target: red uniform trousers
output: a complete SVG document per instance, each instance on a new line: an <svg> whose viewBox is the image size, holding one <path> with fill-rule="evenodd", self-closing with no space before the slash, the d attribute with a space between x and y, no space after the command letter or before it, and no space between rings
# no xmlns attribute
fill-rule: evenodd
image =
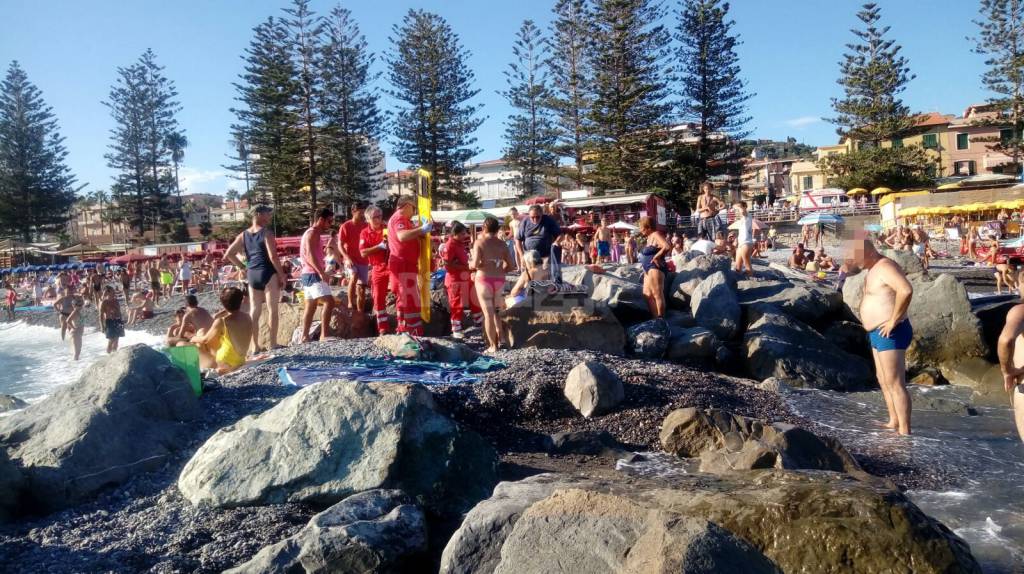
<svg viewBox="0 0 1024 574"><path fill-rule="evenodd" d="M472 314L472 320L474 324L479 324L482 320L482 312L469 272L446 274L445 281L451 317L451 324L453 333L461 332L464 326L463 320L467 302Z"/></svg>
<svg viewBox="0 0 1024 574"><path fill-rule="evenodd" d="M389 332L390 328L388 315L386 309L390 275L388 268L386 264L380 264L371 266L370 279L370 283L371 293L378 332L380 334L385 334Z"/></svg>
<svg viewBox="0 0 1024 574"><path fill-rule="evenodd" d="M404 332L414 336L423 336L423 325L421 317L420 296L418 282L418 262L404 260L391 256L388 263L390 275L390 285L397 298L398 327L397 332Z"/></svg>

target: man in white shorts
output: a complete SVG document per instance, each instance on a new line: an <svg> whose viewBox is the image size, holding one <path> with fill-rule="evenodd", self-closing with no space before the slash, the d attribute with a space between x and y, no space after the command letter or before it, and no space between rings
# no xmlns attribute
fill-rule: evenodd
<svg viewBox="0 0 1024 574"><path fill-rule="evenodd" d="M330 233L334 220L334 212L329 208L325 207L318 210L313 225L306 230L301 239L300 248L301 271L300 284L305 299L301 343L310 342L309 333L316 310L321 303L324 307L321 318L320 340L327 340L330 327L330 321L335 303L325 266L325 257L322 236ZM335 253L337 260L341 259L340 253Z"/></svg>

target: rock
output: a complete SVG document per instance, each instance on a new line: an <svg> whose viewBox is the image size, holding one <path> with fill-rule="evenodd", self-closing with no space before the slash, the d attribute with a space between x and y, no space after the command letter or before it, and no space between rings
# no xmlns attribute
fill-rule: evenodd
<svg viewBox="0 0 1024 574"><path fill-rule="evenodd" d="M506 311L505 318L509 330L511 342L514 347L533 347L593 351L622 356L625 345L625 333L622 325L606 306L598 305L579 306L564 299L566 305L563 309L538 310L528 307L515 307Z"/></svg>
<svg viewBox="0 0 1024 574"><path fill-rule="evenodd" d="M671 412L663 421L660 438L664 451L683 457L701 459L700 470L704 472L719 472L765 468L826 470L840 472L859 472L860 466L839 442L829 438L822 438L799 427L784 423L770 424L717 409L682 408Z"/></svg>
<svg viewBox="0 0 1024 574"><path fill-rule="evenodd" d="M410 566L411 559L423 555L427 549L426 521L423 513L399 490L371 490L350 496L313 517L308 524L291 537L264 548L249 561L237 567L227 570L224 574L265 574L291 572L314 574L340 572L387 572Z"/></svg>
<svg viewBox="0 0 1024 574"><path fill-rule="evenodd" d="M849 321L839 321L832 323L821 332L822 336L830 343L835 346L857 356L873 360L868 335L860 324Z"/></svg>
<svg viewBox="0 0 1024 574"><path fill-rule="evenodd" d="M696 322L691 313L687 310L668 309L665 314L665 319L671 329L679 328L684 329L694 327L696 326Z"/></svg>
<svg viewBox="0 0 1024 574"><path fill-rule="evenodd" d="M718 340L712 332L702 327L695 327L687 329L672 329L667 351L666 358L673 361L704 360L714 358L718 349L721 348Z"/></svg>
<svg viewBox="0 0 1024 574"><path fill-rule="evenodd" d="M914 332L912 343L907 352L907 368L916 368L940 364L968 357L984 357L989 352L982 337L980 320L973 314L965 288L952 275L940 274L933 278L921 275L908 276L914 292L908 313ZM859 318L859 308L866 273L862 272L847 279L843 289L843 298L850 312Z"/></svg>
<svg viewBox="0 0 1024 574"><path fill-rule="evenodd" d="M602 480L550 474L536 475L516 483L499 483L492 497L471 510L444 550L440 571L445 574L513 572L889 572L895 567L923 574L981 571L967 544L940 523L923 514L906 496L878 482L862 482L839 474L770 470L728 475L685 475L667 481L625 477ZM710 523L733 535L727 539L705 525ZM698 534L696 539L681 534L673 525ZM717 545L693 544L699 540L718 540ZM685 558L678 553L683 546L688 550ZM698 568L692 559L704 560Z"/></svg>
<svg viewBox="0 0 1024 574"><path fill-rule="evenodd" d="M790 387L784 382L774 377L770 377L755 385L757 389L775 393L784 393L790 391Z"/></svg>
<svg viewBox="0 0 1024 574"><path fill-rule="evenodd" d="M622 445L617 442L611 434L606 431L593 431L586 430L580 431L559 432L546 436L544 447L547 452L558 454L568 454L597 455L606 454L617 456L624 452Z"/></svg>
<svg viewBox="0 0 1024 574"><path fill-rule="evenodd" d="M496 455L492 447L473 431L463 429L438 411L430 392L418 385L329 381L306 387L261 414L247 417L213 435L185 466L178 480L178 488L191 503L225 507L300 502L331 505L358 491L384 487L399 488L420 501L430 511L446 514L463 512L488 494L496 480Z"/></svg>
<svg viewBox="0 0 1024 574"><path fill-rule="evenodd" d="M637 357L648 358L660 358L664 356L669 344L669 333L668 324L662 319L652 319L629 328L626 334L629 352Z"/></svg>
<svg viewBox="0 0 1024 574"><path fill-rule="evenodd" d="M445 289L436 289L431 291L430 320L423 323L425 337L443 337L451 334L451 318ZM394 300L389 297L390 302L386 308L389 318L389 322L391 333L397 329L397 309Z"/></svg>
<svg viewBox="0 0 1024 574"><path fill-rule="evenodd" d="M671 282L668 286L668 294L666 302L671 306L681 309L690 309L690 298L694 290L703 280L717 272L727 273L731 277L732 262L728 257L720 255L708 256L699 255L689 260L682 268L677 270Z"/></svg>
<svg viewBox="0 0 1024 574"><path fill-rule="evenodd" d="M934 386L947 385L948 381L944 377L939 369L932 367L926 367L926 368L919 370L915 376L909 381L910 384L922 386Z"/></svg>
<svg viewBox="0 0 1024 574"><path fill-rule="evenodd" d="M998 364L990 363L982 358L972 357L957 361L947 362L940 365L941 373L950 384L970 387L982 395L996 395L1002 397L1006 396L1001 370Z"/></svg>
<svg viewBox="0 0 1024 574"><path fill-rule="evenodd" d="M735 294L724 272L718 271L704 279L693 292L690 301L690 310L698 325L707 328L720 339L725 340L731 339L739 332L740 326L741 310Z"/></svg>
<svg viewBox="0 0 1024 574"><path fill-rule="evenodd" d="M781 313L769 306L757 305L748 308L748 315L753 320L744 336L747 369L758 379L775 377L793 386L833 390L856 390L865 388L871 379L871 371L866 361L842 350L829 342L814 330L802 323Z"/></svg>
<svg viewBox="0 0 1024 574"><path fill-rule="evenodd" d="M593 302L600 305L606 305L623 324L630 324L646 320L651 317L648 305L643 295L642 273L636 274L631 271L612 272L612 267L606 274L595 274L584 265L579 265L563 269L563 280L568 283L586 286Z"/></svg>
<svg viewBox="0 0 1024 574"><path fill-rule="evenodd" d="M569 373L565 382L564 395L585 418L610 412L624 399L624 391L622 383L618 376L602 364L592 361L586 361L575 366Z"/></svg>
<svg viewBox="0 0 1024 574"><path fill-rule="evenodd" d="M806 323L817 323L829 315L839 312L842 308L842 295L834 289L823 287L810 282L795 284L790 281L771 281L745 280L737 283L738 301L744 306L760 303L773 305L786 314Z"/></svg>
<svg viewBox="0 0 1024 574"><path fill-rule="evenodd" d="M61 509L90 498L102 490L125 482L141 473L158 469L168 462L169 455L180 447L192 421L199 416L199 404L184 373L172 365L164 355L144 345L134 345L102 358L86 369L78 381L60 388L50 397L0 420L0 444L25 472L27 493L22 502L23 509L50 511Z"/></svg>
<svg viewBox="0 0 1024 574"><path fill-rule="evenodd" d="M21 409L27 407L28 403L12 395L0 394L0 413Z"/></svg>
<svg viewBox="0 0 1024 574"><path fill-rule="evenodd" d="M278 333L277 339L280 344L286 344L293 340L294 333L300 330L302 323L303 305L294 303L279 303ZM262 314L259 327L261 344L269 344L269 310L265 310Z"/></svg>
<svg viewBox="0 0 1024 574"><path fill-rule="evenodd" d="M22 495L22 491L24 487L24 476L18 467L9 460L5 451L0 448L0 524L8 521L18 513L19 500Z"/></svg>
<svg viewBox="0 0 1024 574"><path fill-rule="evenodd" d="M998 347L998 339L1005 324L1007 313L1014 307L1023 301L1015 297L1010 300L978 305L972 305L972 312L978 319L981 326L983 339L990 352L986 359L995 362L999 360L996 351Z"/></svg>
<svg viewBox="0 0 1024 574"><path fill-rule="evenodd" d="M974 407L965 402L955 398L936 396L932 393L924 392L920 392L920 389L910 389L913 391L912 398L912 403L915 410L933 411L962 416L976 416L980 414Z"/></svg>
<svg viewBox="0 0 1024 574"><path fill-rule="evenodd" d="M910 251L901 251L889 249L882 249L881 254L892 260L900 266L907 275L924 272L924 268L920 258L915 255Z"/></svg>
<svg viewBox="0 0 1024 574"><path fill-rule="evenodd" d="M425 346L429 360L448 363L471 363L480 357L480 353L477 352L464 343L449 339L439 338L422 338L420 343Z"/></svg>
<svg viewBox="0 0 1024 574"><path fill-rule="evenodd" d="M387 334L378 336L375 340L374 344L385 351L393 358L407 360L421 360L425 358L425 353L423 347L416 339L405 333L399 334Z"/></svg>

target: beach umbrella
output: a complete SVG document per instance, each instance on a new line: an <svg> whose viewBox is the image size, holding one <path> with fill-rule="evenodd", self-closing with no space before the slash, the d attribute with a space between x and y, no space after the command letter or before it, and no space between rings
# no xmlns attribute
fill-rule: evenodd
<svg viewBox="0 0 1024 574"><path fill-rule="evenodd" d="M480 210L472 210L463 214L463 223L482 223L487 217L494 217L494 215L488 212Z"/></svg>
<svg viewBox="0 0 1024 574"><path fill-rule="evenodd" d="M843 219L841 216L829 213L815 212L803 217L798 221L798 225L830 224L839 224L843 223Z"/></svg>
<svg viewBox="0 0 1024 574"><path fill-rule="evenodd" d="M854 188L847 191L846 194L848 196L855 196L869 193L867 189L857 187L859 188Z"/></svg>
<svg viewBox="0 0 1024 574"><path fill-rule="evenodd" d="M630 231L634 231L638 230L638 227L627 222L619 221L608 226L608 228L613 230Z"/></svg>
<svg viewBox="0 0 1024 574"><path fill-rule="evenodd" d="M869 192L873 196L878 196L888 194L893 192L892 188L882 187L878 187Z"/></svg>

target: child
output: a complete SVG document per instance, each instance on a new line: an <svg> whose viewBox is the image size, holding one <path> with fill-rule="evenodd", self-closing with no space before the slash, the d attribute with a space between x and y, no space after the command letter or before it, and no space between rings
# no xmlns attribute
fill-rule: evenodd
<svg viewBox="0 0 1024 574"><path fill-rule="evenodd" d="M175 313L175 319L171 326L166 330L166 343L168 347L173 347L182 344L189 343L190 339L196 334L188 328L182 329L186 312L185 308L178 308Z"/></svg>
<svg viewBox="0 0 1024 574"><path fill-rule="evenodd" d="M108 285L103 292L103 298L99 310L99 318L108 342L107 347L107 354L112 353L118 349L119 339L125 335L124 328L124 324L118 299L113 287Z"/></svg>
<svg viewBox="0 0 1024 574"><path fill-rule="evenodd" d="M215 368L218 374L225 374L238 369L246 363L246 353L252 340L253 325L250 316L241 310L244 294L241 290L235 287L228 287L221 290L220 299L223 310L215 315L215 319L209 330L200 329L190 341L197 345L200 353L200 364L203 369Z"/></svg>
<svg viewBox="0 0 1024 574"><path fill-rule="evenodd" d="M466 303L468 303L472 314L473 321L478 324L482 319L482 315L475 291L471 285L471 276L467 249L466 244L469 238L469 230L461 223L456 221L452 225L452 231L442 250L442 259L446 270L445 283L451 314L452 338L463 339L463 321Z"/></svg>
<svg viewBox="0 0 1024 574"><path fill-rule="evenodd" d="M84 319L81 315L85 301L81 296L72 296L72 310L66 320L67 328L70 330L75 361L79 361L82 345L82 340L85 324Z"/></svg>

